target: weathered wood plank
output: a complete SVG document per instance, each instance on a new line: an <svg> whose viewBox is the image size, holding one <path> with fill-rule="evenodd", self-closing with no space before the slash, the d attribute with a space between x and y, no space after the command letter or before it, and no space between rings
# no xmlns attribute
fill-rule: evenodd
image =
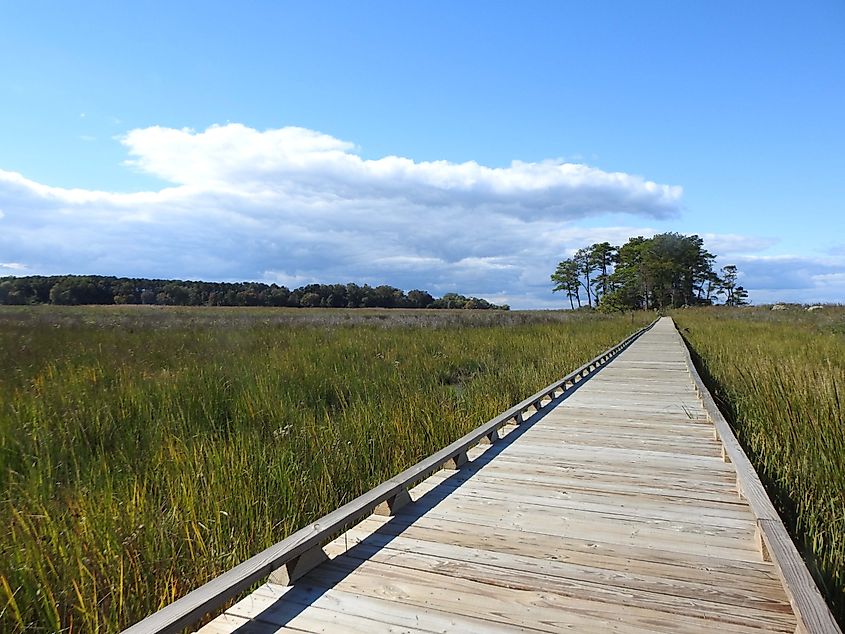
<svg viewBox="0 0 845 634"><path fill-rule="evenodd" d="M605 465L533 465L527 466L524 460L512 459L505 454L500 454L492 464L484 464L479 472L492 476L511 477L533 481L558 481L563 486L583 486L605 490L633 491L646 489L673 492L677 495L686 495L699 496L703 499L712 499L742 503L737 498L735 482L729 478L713 479L693 479L676 474L670 474L671 478L665 478L650 471L620 473Z"/></svg>
<svg viewBox="0 0 845 634"><path fill-rule="evenodd" d="M513 628L503 627L489 621L453 615L433 609L419 608L396 602L350 594L336 589L307 586L288 589L266 583L248 597L229 609L226 616L244 620L253 619L258 632L271 632L292 630L314 632L347 632L359 634L371 634L375 632L433 632L444 633L460 631L488 631L496 633L513 632Z"/></svg>
<svg viewBox="0 0 845 634"><path fill-rule="evenodd" d="M409 569L341 556L312 573L309 578L313 583L423 607L437 606L456 614L474 616L490 612L493 605L498 622L534 630L538 624L545 626L545 631L561 631L572 628L580 632L700 632L705 623L702 618L681 611L677 613L628 604L625 592L620 592L613 600L608 596L588 598L563 594L542 583L540 590L530 579L506 577L491 583L469 578ZM760 632L761 627L718 621L719 632ZM792 628L770 623L765 630L789 632Z"/></svg>
<svg viewBox="0 0 845 634"><path fill-rule="evenodd" d="M435 474L422 484L438 482L442 487L458 487L465 483L495 492L501 487L510 492L514 487L533 495L565 495L566 499L573 501L582 501L615 505L638 506L643 508L690 509L693 515L698 513L720 517L741 518L753 521L753 515L747 505L739 498L732 496L727 500L705 499L695 496L683 496L677 491L662 489L651 490L632 487L621 489L610 487L603 488L586 486L581 483L571 483L567 485L553 479L537 479L512 477L507 474L492 475L481 472L475 472L463 478L454 479Z"/></svg>
<svg viewBox="0 0 845 634"><path fill-rule="evenodd" d="M558 560L594 565L608 565L612 570L616 565L628 570L633 564L639 568L661 570L671 578L690 579L705 579L711 574L728 575L725 582L733 584L771 585L780 589L779 597L785 597L772 564L758 560L742 560L710 554L677 552L650 547L647 543L622 544L606 542L599 539L521 531L515 528L489 527L471 522L469 517L463 520L437 518L425 514L413 522L387 521L379 517L371 517L355 527L352 533L339 537L326 546L336 555L354 545L356 536L378 532L385 535L404 535L465 545L500 552L552 557Z"/></svg>
<svg viewBox="0 0 845 634"><path fill-rule="evenodd" d="M468 548L434 541L415 540L400 537L365 540L347 552L348 557L424 572L428 572L495 585L513 585L538 591L546 590L567 596L610 602L617 602L675 614L680 613L710 618L724 622L766 628L775 623L788 631L794 626L790 605L781 592L779 598L761 598L752 591L727 590L708 584L689 583L644 575L634 568L624 571L610 571L590 566L577 566L547 558L534 558L521 555L494 553L481 549Z"/></svg>
<svg viewBox="0 0 845 634"><path fill-rule="evenodd" d="M774 610L780 613L789 613L790 609L778 580L773 578L749 578L740 568L740 575L721 574L724 585L714 584L712 573L693 567L680 566L674 559L669 565L597 553L593 546L586 557L578 557L579 551L561 549L561 544L552 540L540 541L542 548L533 547L536 542L525 548L498 549L503 543L483 542L471 536L457 536L452 533L438 533L413 525L395 534L384 525L374 532L365 524L352 529L344 542L336 541L327 546L335 556L346 553L353 557L378 560L388 551L447 558L456 561L473 561L506 569L516 569L604 584L690 598L706 598L717 603L736 604ZM609 545L602 545L604 550L613 550ZM630 549L624 554L631 555L635 550Z"/></svg>
<svg viewBox="0 0 845 634"><path fill-rule="evenodd" d="M756 561L760 558L754 546L754 527L743 530L720 527L708 527L692 522L658 520L607 513L562 509L556 514L542 513L547 507L522 503L507 507L489 500L464 498L460 500L445 500L427 512L427 516L447 520L452 517L465 517L471 523L494 528L506 528L549 535L590 539L626 545L642 544L668 551L726 557L747 561ZM397 518L413 521L400 513Z"/></svg>
<svg viewBox="0 0 845 634"><path fill-rule="evenodd" d="M449 487L453 491L452 496L469 496L504 501L521 501L559 508L574 508L592 511L624 513L657 519L686 519L728 527L735 526L746 527L755 520L745 504L712 504L708 506L697 503L679 503L674 499L656 496L621 494L613 495L592 493L556 487L522 483L497 478L473 479L461 482L452 482L435 475L413 489L416 496L441 487Z"/></svg>

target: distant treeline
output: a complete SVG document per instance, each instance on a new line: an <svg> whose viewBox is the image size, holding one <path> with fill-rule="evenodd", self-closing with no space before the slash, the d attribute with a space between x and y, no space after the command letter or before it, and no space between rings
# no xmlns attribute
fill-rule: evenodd
<svg viewBox="0 0 845 634"><path fill-rule="evenodd" d="M310 284L291 290L284 286L252 282L233 283L69 275L63 276L0 277L0 304L13 305L42 304L71 305L101 304L129 304L197 306L331 307L340 308L440 308L509 310L509 305L495 305L483 299L448 292L441 298L436 298L426 291L418 290L405 291L388 285L373 286L353 284Z"/></svg>

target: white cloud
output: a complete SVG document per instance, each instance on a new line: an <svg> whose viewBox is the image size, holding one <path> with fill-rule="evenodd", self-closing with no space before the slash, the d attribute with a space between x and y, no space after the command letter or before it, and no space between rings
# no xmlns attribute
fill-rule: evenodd
<svg viewBox="0 0 845 634"><path fill-rule="evenodd" d="M158 191L124 193L52 187L0 169L0 205L6 212L0 237L0 258L28 263L32 272L49 274L66 272L213 279L261 279L288 284L352 281L422 288L438 294L453 291L508 298L515 305L534 305L550 299L548 276L557 261L576 248L601 238L621 243L639 228L582 229L573 223L586 217L617 212L658 220L678 215L682 188L661 185L630 174L605 172L585 165L550 161L490 167L476 163L424 162L393 156L372 160L362 158L351 143L299 127L258 131L236 123L197 132L157 127L134 130L122 137L131 166L170 183Z"/></svg>
<svg viewBox="0 0 845 634"><path fill-rule="evenodd" d="M491 257L467 257L455 262L455 266L467 268L474 271L478 270L495 271L517 270L521 267L510 258L497 256Z"/></svg>
<svg viewBox="0 0 845 634"><path fill-rule="evenodd" d="M777 243L778 239L755 236L748 236L733 234L702 233L700 236L704 241L705 248L711 252L723 256L728 257L734 254L744 254L763 251Z"/></svg>
<svg viewBox="0 0 845 634"><path fill-rule="evenodd" d="M581 217L595 213L628 212L666 218L676 214L682 193L681 187L658 184L626 173L610 173L581 164L548 161L533 163L515 161L505 168L487 167L471 161L459 164L446 161L418 162L394 155L370 161L355 154L353 144L314 131L295 127L258 131L239 124L211 127L202 132L156 127L133 130L121 139L132 157L127 164L169 182L218 191L247 193L253 196L282 197L285 202L304 204L318 208L328 204L334 207L380 201L435 208L486 209L527 217Z"/></svg>
<svg viewBox="0 0 845 634"><path fill-rule="evenodd" d="M352 143L302 128L257 131L237 123L198 132L157 127L134 130L120 138L129 153L128 165L167 182L160 190L128 193L52 187L0 169L0 268L0 273L91 273L219 280L265 280L295 286L315 282L389 283L406 289L423 288L436 294L457 291L523 307L563 307L565 299L550 293L549 275L558 261L583 246L604 240L620 245L633 235L651 236L680 211L682 188L658 184L635 175L607 172L581 164L550 161L491 167L476 163L422 162L395 156L366 160ZM845 295L845 260L837 254L827 258L761 255L776 242L773 238L725 233L700 233L708 249L720 255L720 264L737 264L754 301L841 301ZM619 211L642 220L645 227L624 223L602 227L583 227L578 223Z"/></svg>
<svg viewBox="0 0 845 634"><path fill-rule="evenodd" d="M0 262L0 271L21 273L27 271L29 267L24 264L16 262Z"/></svg>
<svg viewBox="0 0 845 634"><path fill-rule="evenodd" d="M740 283L752 291L751 295L754 303L771 303L781 301L789 301L806 303L825 302L842 302L845 297L845 257L840 256L824 257L811 257L788 255L765 256L761 255L736 256L730 261L739 267L740 274Z"/></svg>
<svg viewBox="0 0 845 634"><path fill-rule="evenodd" d="M812 276L812 279L816 285L823 287L826 286L832 286L841 288L845 288L845 272L838 272L836 273L818 274Z"/></svg>

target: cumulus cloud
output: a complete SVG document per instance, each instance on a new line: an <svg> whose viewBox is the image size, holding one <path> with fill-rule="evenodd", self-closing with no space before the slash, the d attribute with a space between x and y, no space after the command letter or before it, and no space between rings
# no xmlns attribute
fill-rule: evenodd
<svg viewBox="0 0 845 634"><path fill-rule="evenodd" d="M774 238L769 238L757 236L747 236L736 234L724 234L708 233L706 232L699 235L704 241L705 246L710 252L728 257L738 254L746 254L760 252L776 244L778 240Z"/></svg>
<svg viewBox="0 0 845 634"><path fill-rule="evenodd" d="M247 193L253 196L280 197L287 203L314 206L358 205L374 202L421 206L427 209L444 208L497 210L522 217L579 217L602 212L627 212L665 218L676 213L682 192L681 187L658 184L626 173L604 171L581 164L546 161L537 163L513 162L507 167L487 167L472 161L458 164L445 161L421 162L393 155L369 161L356 154L354 145L325 134L297 127L260 131L238 124L211 127L202 132L156 127L133 130L121 139L131 157L126 164L170 182L218 191Z"/></svg>
<svg viewBox="0 0 845 634"><path fill-rule="evenodd" d="M426 289L438 294L455 290L522 307L560 307L565 300L550 294L549 275L558 261L583 246L606 240L617 245L636 235L651 236L680 211L682 188L654 183L636 175L606 172L583 164L558 161L514 162L504 168L444 161L421 162L394 156L366 160L353 144L319 132L296 127L259 131L237 123L199 131L156 127L133 130L119 139L128 152L127 166L163 180L158 190L128 193L52 187L0 169L0 255L0 274L85 273L220 280L259 280L295 286L313 282L357 282ZM707 248L740 267L741 280L756 301L832 301L845 296L845 261L837 254L827 258L772 257L760 254L777 242L773 238L700 232ZM615 212L636 222L600 227L582 226Z"/></svg>
<svg viewBox="0 0 845 634"><path fill-rule="evenodd" d="M845 297L845 257L841 256L823 257L746 255L734 257L730 262L738 266L740 273L740 283L753 291L752 298L755 303L772 303L780 301L789 301L806 303L825 302L842 302Z"/></svg>
<svg viewBox="0 0 845 634"><path fill-rule="evenodd" d="M301 127L259 131L237 123L199 131L156 127L133 130L120 139L129 154L128 166L166 181L160 190L131 193L59 188L32 181L19 173L0 171L0 259L27 263L29 272L51 274L72 272L222 280L263 280L295 285L311 282L355 281L424 288L436 293L459 291L524 305L538 305L549 298L548 275L558 260L596 236L618 242L633 234L631 228L582 229L574 223L588 217L616 212L658 220L678 215L682 188L654 183L639 176L557 161L514 162L504 168L444 161L422 162L394 156L366 160L351 143Z"/></svg>
<svg viewBox="0 0 845 634"><path fill-rule="evenodd" d="M818 286L823 287L831 286L842 289L845 289L845 272L838 272L834 273L828 273L812 275L812 279Z"/></svg>
<svg viewBox="0 0 845 634"><path fill-rule="evenodd" d="M25 272L28 268L27 266L21 263L15 262L0 262L0 271L4 271L12 273Z"/></svg>

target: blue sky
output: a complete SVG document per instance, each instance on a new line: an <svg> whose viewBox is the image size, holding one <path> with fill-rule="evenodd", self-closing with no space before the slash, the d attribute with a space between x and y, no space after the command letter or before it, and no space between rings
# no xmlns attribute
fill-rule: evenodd
<svg viewBox="0 0 845 634"><path fill-rule="evenodd" d="M476 294L522 307L564 306L564 299L551 294L547 277L557 261L588 242L670 230L702 235L723 263L737 263L753 301L845 301L845 3L711 2L418 2L80 3L4 2L0 38L0 274L86 273L275 281L286 283L360 281Z"/></svg>

